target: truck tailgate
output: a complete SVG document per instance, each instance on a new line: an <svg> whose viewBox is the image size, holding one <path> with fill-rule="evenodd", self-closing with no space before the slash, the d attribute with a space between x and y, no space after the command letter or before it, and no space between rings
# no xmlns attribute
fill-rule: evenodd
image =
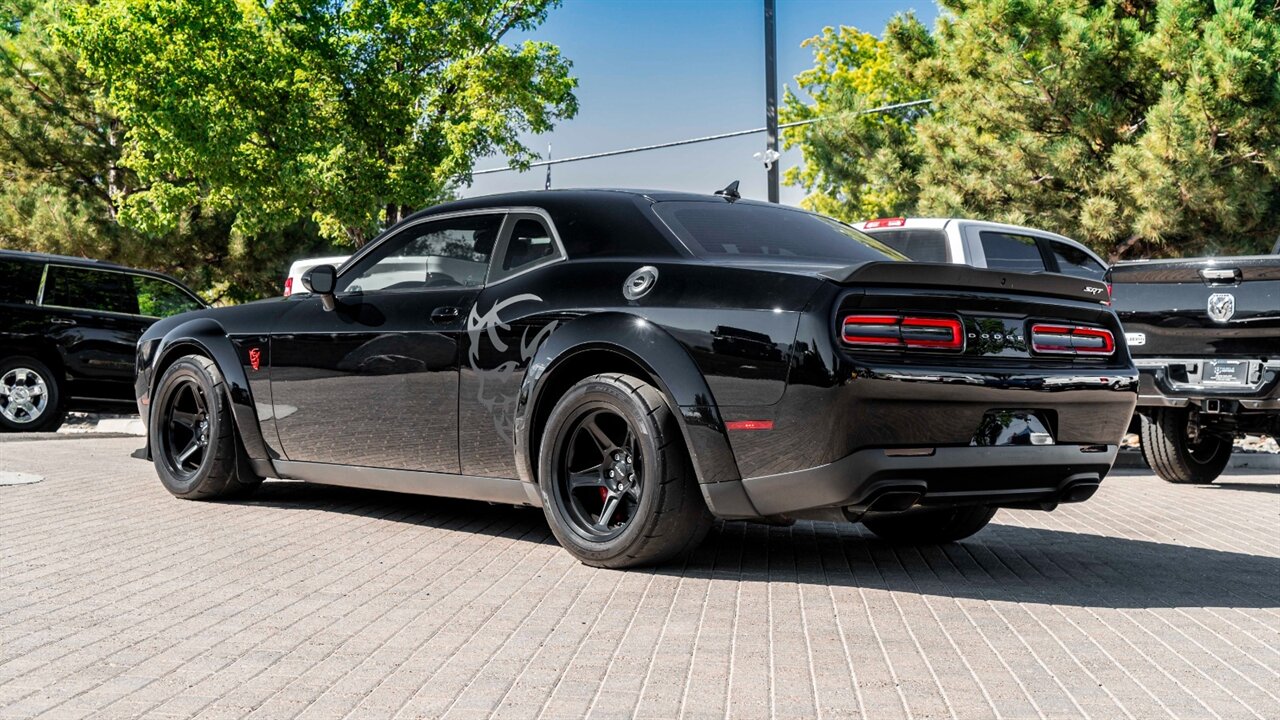
<svg viewBox="0 0 1280 720"><path fill-rule="evenodd" d="M1214 356L1280 360L1280 256L1187 259L1116 264L1110 271L1113 306L1121 320L1134 358L1153 357L1168 358Z"/></svg>

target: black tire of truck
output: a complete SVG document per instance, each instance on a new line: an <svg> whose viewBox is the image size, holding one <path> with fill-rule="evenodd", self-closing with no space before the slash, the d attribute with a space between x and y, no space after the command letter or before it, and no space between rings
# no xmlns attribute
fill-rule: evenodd
<svg viewBox="0 0 1280 720"><path fill-rule="evenodd" d="M1230 460L1233 444L1232 438L1200 430L1197 440L1193 442L1188 431L1189 408L1157 408L1140 414L1140 437L1143 456L1150 468L1165 481L1177 484L1210 484L1221 474Z"/></svg>

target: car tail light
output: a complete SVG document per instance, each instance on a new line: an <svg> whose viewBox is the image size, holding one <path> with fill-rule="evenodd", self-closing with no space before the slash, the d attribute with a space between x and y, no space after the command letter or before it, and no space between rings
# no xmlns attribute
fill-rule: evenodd
<svg viewBox="0 0 1280 720"><path fill-rule="evenodd" d="M964 329L959 319L952 317L878 315L850 315L845 317L842 323L842 340L849 345L888 348L901 348L958 351L964 348Z"/></svg>
<svg viewBox="0 0 1280 720"><path fill-rule="evenodd" d="M871 229L893 227L901 227L905 225L906 219L902 217L896 217L892 218L881 218L868 221L863 224L863 229Z"/></svg>
<svg viewBox="0 0 1280 720"><path fill-rule="evenodd" d="M1089 355L1108 356L1113 354L1115 350L1114 338L1111 332L1102 328L1046 324L1033 324L1031 328L1031 347L1034 352L1040 354L1079 355Z"/></svg>
<svg viewBox="0 0 1280 720"><path fill-rule="evenodd" d="M899 326L901 318L894 316L864 315L854 315L845 317L843 324L842 335L843 341L850 344L861 345L896 346L902 345Z"/></svg>
<svg viewBox="0 0 1280 720"><path fill-rule="evenodd" d="M957 318L904 317L901 324L902 339L907 347L958 350L963 348L964 338L962 325Z"/></svg>
<svg viewBox="0 0 1280 720"><path fill-rule="evenodd" d="M287 297L291 295L292 290L293 278L289 277L285 279L284 288L284 296Z"/></svg>

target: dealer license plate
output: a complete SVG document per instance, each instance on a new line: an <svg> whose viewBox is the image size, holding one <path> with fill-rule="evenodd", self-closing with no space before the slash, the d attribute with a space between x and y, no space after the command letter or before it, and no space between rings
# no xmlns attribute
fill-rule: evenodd
<svg viewBox="0 0 1280 720"><path fill-rule="evenodd" d="M1207 385L1230 386L1247 386L1252 384L1253 370L1254 361L1246 360L1220 360L1205 360L1202 372L1202 382Z"/></svg>

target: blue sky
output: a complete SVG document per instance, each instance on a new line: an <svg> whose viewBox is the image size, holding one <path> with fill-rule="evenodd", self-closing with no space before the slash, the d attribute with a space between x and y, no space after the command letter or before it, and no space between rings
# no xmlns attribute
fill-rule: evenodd
<svg viewBox="0 0 1280 720"><path fill-rule="evenodd" d="M527 37L554 42L574 64L580 110L574 119L560 123L552 133L528 138L528 144L541 154L551 141L554 157L566 157L764 126L763 0L565 0L563 6L552 11L546 23ZM553 187L635 187L710 192L738 179L744 197L766 199L765 171L752 154L764 150L766 137L762 134L553 167ZM794 75L812 66L812 53L799 44L828 26L849 25L878 34L895 13L912 10L930 27L939 12L931 0L777 0L778 87L794 86ZM524 173L510 172L476 176L473 186L460 190L464 196L543 187L544 167ZM805 193L800 189L782 185L781 201L796 205ZM480 159L476 170L506 165L503 157ZM783 169L802 162L797 150L783 155Z"/></svg>

